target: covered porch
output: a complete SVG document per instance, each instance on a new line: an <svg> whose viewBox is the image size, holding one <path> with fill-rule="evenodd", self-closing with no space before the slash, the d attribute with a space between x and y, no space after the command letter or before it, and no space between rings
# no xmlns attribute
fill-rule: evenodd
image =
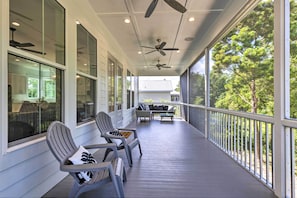
<svg viewBox="0 0 297 198"><path fill-rule="evenodd" d="M138 150L134 148L133 155L133 160L134 164L132 168L128 166L127 161L123 152L119 152L126 164L127 176L128 181L124 184L125 194L126 198L164 197L179 198L184 197L195 198L193 197L209 198L224 197L232 198L259 197L263 198L274 197L274 192L269 189L266 185L257 178L249 173L246 169L233 160L214 144L207 140L202 133L187 122L180 118L174 118L174 121L162 122L157 119L147 122L134 122L131 127L136 127L142 144L143 155L140 159ZM42 197L67 197L73 180L68 176ZM86 193L82 197L115 197L112 184L108 184L98 190ZM96 152L99 156L103 155L103 151Z"/></svg>

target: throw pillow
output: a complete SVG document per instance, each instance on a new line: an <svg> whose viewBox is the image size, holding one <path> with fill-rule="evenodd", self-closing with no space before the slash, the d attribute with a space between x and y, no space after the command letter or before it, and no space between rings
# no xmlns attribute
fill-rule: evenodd
<svg viewBox="0 0 297 198"><path fill-rule="evenodd" d="M83 146L78 147L80 148L68 159L73 163L71 164L77 165L82 164L97 163L92 154L87 151ZM81 183L88 181L93 177L92 172L88 171L86 171L77 173L76 174L80 182Z"/></svg>

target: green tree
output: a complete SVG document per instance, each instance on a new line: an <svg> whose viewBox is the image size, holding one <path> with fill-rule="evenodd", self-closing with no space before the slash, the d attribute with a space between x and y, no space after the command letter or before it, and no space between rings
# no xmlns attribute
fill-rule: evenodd
<svg viewBox="0 0 297 198"><path fill-rule="evenodd" d="M205 104L205 77L204 75L197 72L198 73L191 72L190 77L190 103L192 104L201 105Z"/></svg>
<svg viewBox="0 0 297 198"><path fill-rule="evenodd" d="M272 114L273 104L273 26L273 3L270 1L262 1L257 7L224 38L214 46L212 53L212 58L214 61L213 69L219 73L224 74L225 85L224 87L225 91L219 96L215 104L216 107L255 113L259 113Z"/></svg>

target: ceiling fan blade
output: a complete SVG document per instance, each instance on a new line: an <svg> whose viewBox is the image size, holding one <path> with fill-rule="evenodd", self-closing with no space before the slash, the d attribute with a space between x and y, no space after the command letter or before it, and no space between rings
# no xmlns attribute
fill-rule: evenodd
<svg viewBox="0 0 297 198"><path fill-rule="evenodd" d="M159 45L159 49L163 49L163 48L166 44L166 42L163 42Z"/></svg>
<svg viewBox="0 0 297 198"><path fill-rule="evenodd" d="M18 47L31 47L36 46L34 44L30 43L19 43Z"/></svg>
<svg viewBox="0 0 297 198"><path fill-rule="evenodd" d="M163 50L180 50L177 48L163 48Z"/></svg>
<svg viewBox="0 0 297 198"><path fill-rule="evenodd" d="M155 49L154 47L144 46L140 46L144 48Z"/></svg>
<svg viewBox="0 0 297 198"><path fill-rule="evenodd" d="M162 68L171 68L171 66L162 66Z"/></svg>
<svg viewBox="0 0 297 198"><path fill-rule="evenodd" d="M153 50L144 54L149 54L158 50Z"/></svg>
<svg viewBox="0 0 297 198"><path fill-rule="evenodd" d="M161 50L159 51L161 55L165 56L167 54L163 51Z"/></svg>
<svg viewBox="0 0 297 198"><path fill-rule="evenodd" d="M146 18L150 17L154 10L158 2L158 0L153 0L146 11L145 15L145 19Z"/></svg>
<svg viewBox="0 0 297 198"><path fill-rule="evenodd" d="M187 11L187 9L185 7L175 0L164 0L166 3L174 9L178 11L179 12L183 13Z"/></svg>

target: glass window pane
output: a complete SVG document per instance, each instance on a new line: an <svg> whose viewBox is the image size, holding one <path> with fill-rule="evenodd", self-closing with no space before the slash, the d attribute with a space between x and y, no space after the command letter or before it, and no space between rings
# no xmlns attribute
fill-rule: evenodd
<svg viewBox="0 0 297 198"><path fill-rule="evenodd" d="M130 109L131 107L131 74L129 70L127 70L126 84L127 90L127 109Z"/></svg>
<svg viewBox="0 0 297 198"><path fill-rule="evenodd" d="M119 66L118 65L117 72L117 106L118 110L122 109L122 105L123 99L122 100L123 95L122 97L123 93L123 69Z"/></svg>
<svg viewBox="0 0 297 198"><path fill-rule="evenodd" d="M40 64L38 63L24 58L9 54L8 57L8 129L8 141L10 146L35 138L46 131L50 123L55 120L61 120L62 98L61 92L62 78L62 71L49 66ZM46 91L46 86L50 87L50 91ZM45 92L50 92L50 96L46 96ZM50 85L45 85L50 81Z"/></svg>
<svg viewBox="0 0 297 198"><path fill-rule="evenodd" d="M93 76L97 76L97 42L95 38L81 25L77 25L77 70L86 74L88 74Z"/></svg>
<svg viewBox="0 0 297 198"><path fill-rule="evenodd" d="M44 30L45 28L44 37L44 41L45 45L44 46L44 50L46 58L50 60L64 65L65 63L65 11L63 7L55 1L53 0L45 0L44 3Z"/></svg>
<svg viewBox="0 0 297 198"><path fill-rule="evenodd" d="M64 29L65 23L65 11L63 7L54 0L28 0L24 1L14 0L10 0L10 46L26 51L35 55L43 57L51 61L61 64L65 64L65 33ZM44 12L42 11L44 7Z"/></svg>
<svg viewBox="0 0 297 198"><path fill-rule="evenodd" d="M14 0L10 0L10 46L30 52L40 56L42 55L42 18L43 20L41 9L42 11L42 1L38 0L28 0L24 1Z"/></svg>
<svg viewBox="0 0 297 198"><path fill-rule="evenodd" d="M115 110L114 108L115 102L115 62L114 62L110 59L108 59L108 100L109 112L111 112Z"/></svg>
<svg viewBox="0 0 297 198"><path fill-rule="evenodd" d="M96 86L95 88L96 81L82 76L77 75L77 123L85 122L94 119L95 115L95 108Z"/></svg>

